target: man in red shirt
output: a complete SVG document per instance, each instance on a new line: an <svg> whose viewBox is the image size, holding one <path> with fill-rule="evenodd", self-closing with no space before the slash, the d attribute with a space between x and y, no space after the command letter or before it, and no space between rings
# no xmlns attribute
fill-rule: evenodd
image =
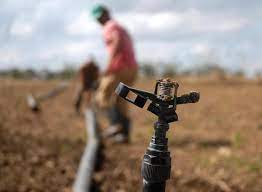
<svg viewBox="0 0 262 192"><path fill-rule="evenodd" d="M136 61L132 42L131 38L126 30L114 20L111 17L109 11L105 6L101 5L97 5L93 8L92 13L93 17L102 25L103 31L103 36L107 50L109 54L108 65L104 74L101 80L96 99L98 104L103 108L107 108L109 112L110 124L111 124L110 128L106 132L105 136L114 136L115 141L124 142L128 142L130 125L130 120L128 116L128 109L126 103L121 99L113 94L115 89L119 82L122 82L126 84L131 86L134 82L136 78L138 66Z"/></svg>

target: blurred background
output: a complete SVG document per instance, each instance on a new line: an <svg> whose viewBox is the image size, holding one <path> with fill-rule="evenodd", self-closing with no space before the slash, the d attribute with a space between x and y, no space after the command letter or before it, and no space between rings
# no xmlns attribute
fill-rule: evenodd
<svg viewBox="0 0 262 192"><path fill-rule="evenodd" d="M193 90L201 91L201 103L180 107L177 112L181 120L173 124L169 133L170 149L172 156L172 175L167 187L169 191L236 191L260 192L262 188L262 88L262 39L261 34L262 2L258 0L250 2L242 0L197 0L149 0L126 1L108 0L101 1L81 0L76 1L66 0L28 0L24 1L14 0L1 0L0 5L0 192L29 191L70 191L86 141L84 119L75 115L73 109L73 96L74 86L70 84L69 88L56 98L44 102L40 113L34 114L30 111L25 101L26 95L46 92L65 80L70 81L74 79L77 71L82 63L92 56L103 70L108 58L104 45L101 27L90 17L90 10L97 3L102 3L109 7L115 19L125 26L133 38L137 58L140 67L138 80L134 87L153 91L155 80L161 77L169 77L180 82L179 94ZM106 153L107 160L102 171L96 174L95 178L101 186L102 191L132 192L141 190L140 166L142 157L151 137L155 117L134 107L130 107L133 121L132 144L121 146L110 146Z"/></svg>

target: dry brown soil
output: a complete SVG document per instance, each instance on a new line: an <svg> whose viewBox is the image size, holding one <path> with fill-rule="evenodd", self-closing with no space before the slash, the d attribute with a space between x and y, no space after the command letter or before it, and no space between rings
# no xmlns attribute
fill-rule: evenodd
<svg viewBox="0 0 262 192"><path fill-rule="evenodd" d="M201 99L199 103L179 106L177 111L180 121L172 124L168 134L169 138L169 146L172 156L172 169L171 178L167 183L167 191L186 192L217 192L221 191L262 192L262 85L253 81L205 81L183 78L179 78L180 87L179 94L194 90L201 91ZM86 140L85 126L83 117L74 113L72 101L73 91L73 86L57 97L42 104L42 111L34 115L28 108L25 101L25 97L29 92L38 93L44 92L55 86L59 81L22 81L7 79L0 79L0 192L55 191L67 192L71 191L71 187ZM154 116L144 110L129 106L134 120L133 124L132 141L130 145L106 145L106 160L102 171L96 174L95 178L101 186L102 191L109 192L134 192L141 191L141 179L140 174L141 160L152 135L152 125L155 120ZM140 80L134 87L153 91L154 80Z"/></svg>

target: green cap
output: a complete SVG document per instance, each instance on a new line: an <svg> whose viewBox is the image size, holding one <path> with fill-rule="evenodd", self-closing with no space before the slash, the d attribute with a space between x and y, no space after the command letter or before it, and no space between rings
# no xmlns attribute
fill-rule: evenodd
<svg viewBox="0 0 262 192"><path fill-rule="evenodd" d="M100 4L96 5L95 5L92 10L91 13L91 14L95 19L99 19L102 15L105 10L106 12L106 8L102 5L98 5Z"/></svg>

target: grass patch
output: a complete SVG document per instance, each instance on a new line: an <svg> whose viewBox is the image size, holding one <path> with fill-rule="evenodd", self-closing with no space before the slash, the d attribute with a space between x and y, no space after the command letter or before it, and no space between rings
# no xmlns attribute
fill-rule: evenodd
<svg viewBox="0 0 262 192"><path fill-rule="evenodd" d="M246 139L245 138L242 134L243 133L238 132L237 131L233 137L233 145L238 148L242 146L245 142Z"/></svg>
<svg viewBox="0 0 262 192"><path fill-rule="evenodd" d="M230 157L225 160L225 165L227 168L244 169L249 172L256 173L262 172L262 160L260 159L252 160L238 157L234 156Z"/></svg>
<svg viewBox="0 0 262 192"><path fill-rule="evenodd" d="M262 160L260 159L258 160L257 160L253 162L252 162L248 165L248 169L250 172L254 172L259 173L257 172L262 172Z"/></svg>

